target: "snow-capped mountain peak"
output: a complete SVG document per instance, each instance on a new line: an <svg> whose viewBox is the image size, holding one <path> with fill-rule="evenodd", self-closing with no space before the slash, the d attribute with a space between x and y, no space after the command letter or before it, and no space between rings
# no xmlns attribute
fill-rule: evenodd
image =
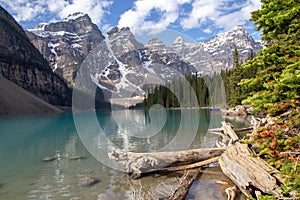
<svg viewBox="0 0 300 200"><path fill-rule="evenodd" d="M76 77L76 73L83 60L93 48L103 41L104 37L98 28L97 25L93 24L90 18L87 14L79 13L74 13L61 21L50 23L41 23L34 28L29 30L28 36L31 41L48 61L53 70L68 82L68 84L74 84L74 78Z"/></svg>
<svg viewBox="0 0 300 200"><path fill-rule="evenodd" d="M33 34L29 35L31 40L52 66L52 69L70 84L74 84L74 80L79 69L82 63L91 63L91 65L85 79L93 82L106 93L124 95L133 91L134 95L144 95L144 91L148 91L143 86L146 82L161 81L160 84L164 82L185 74L192 74L196 72L203 74L210 74L214 72L219 72L223 69L230 69L233 65L233 53L235 48L237 48L241 59L245 60L249 58L249 54L254 53L261 48L261 45L253 40L243 26L237 26L226 32L217 35L211 39L204 42L194 43L186 43L182 37L177 37L171 46L166 46L159 38L154 38L148 41L145 45L137 41L135 37L129 28L112 28L104 37L96 25L92 23L88 15L81 13L74 13L61 22L39 24L35 28L30 30ZM92 53L96 60L86 61L87 55Z"/></svg>
<svg viewBox="0 0 300 200"><path fill-rule="evenodd" d="M84 17L88 17L88 15L84 13L78 12L71 14L66 17L63 21L67 21L76 20L79 18Z"/></svg>
<svg viewBox="0 0 300 200"><path fill-rule="evenodd" d="M185 42L182 36L178 36L173 43L173 45L180 44L184 44Z"/></svg>

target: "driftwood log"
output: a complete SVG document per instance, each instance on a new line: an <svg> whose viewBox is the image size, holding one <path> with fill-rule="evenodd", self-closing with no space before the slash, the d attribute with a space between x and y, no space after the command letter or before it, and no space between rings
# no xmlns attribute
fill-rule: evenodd
<svg viewBox="0 0 300 200"><path fill-rule="evenodd" d="M122 164L126 173L132 174L134 178L138 178L142 173L146 173L156 171L176 171L176 166L188 165L185 167L181 168L177 170L183 170L187 169L194 168L217 161L216 157L220 156L226 149L228 147L222 147L218 148L196 149L171 152L164 152L142 153L124 152L118 149L112 149L108 156L111 159ZM212 158L215 158L211 161L205 161ZM201 161L205 163L197 163Z"/></svg>
<svg viewBox="0 0 300 200"><path fill-rule="evenodd" d="M215 134L216 132L223 137L224 144L229 144L225 147L202 149L194 149L181 151L171 152L136 153L130 152L124 152L118 149L112 149L108 156L111 159L122 164L126 173L132 174L133 179L141 176L142 173L146 173L156 171L168 172L196 168L218 161L224 174L232 180L240 190L248 197L261 193L273 194L275 196L279 198L282 192L277 183L282 182L276 169L272 167L261 158L252 156L253 153L249 147L245 144L241 144L238 137L232 127L223 121L221 129L210 129L209 132ZM185 196L194 179L193 177L190 181L185 180L183 185L182 183L183 192L179 192L176 190L172 197L176 197L178 199ZM258 125L254 124L253 129L254 131Z"/></svg>
<svg viewBox="0 0 300 200"><path fill-rule="evenodd" d="M237 136L229 124L223 123L223 127L224 133L230 136L235 143L235 144L228 148L220 157L219 162L221 168L224 174L230 178L247 197L254 195L256 191L262 192L268 194L272 194L276 196L276 197L280 197L281 191L277 184L276 178L269 173L271 172L276 175L276 170L267 164L262 158L256 157L251 156L252 152L251 151L246 144L242 144L237 140Z"/></svg>

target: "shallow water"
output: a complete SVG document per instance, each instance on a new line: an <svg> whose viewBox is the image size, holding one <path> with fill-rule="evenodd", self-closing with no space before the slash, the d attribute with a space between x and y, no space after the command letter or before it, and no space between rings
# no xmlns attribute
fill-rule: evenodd
<svg viewBox="0 0 300 200"><path fill-rule="evenodd" d="M206 134L208 128L220 127L223 117L215 112L212 116L207 110L187 110L153 111L149 114L142 111L125 111L105 112L97 113L97 121L101 128L101 132L91 124L92 118L96 113L86 113L76 114L75 118L79 119L74 125L73 114L48 115L0 118L0 199L73 199L138 199L146 195L150 196L161 195L162 186L174 185L178 179L179 173L160 175L153 174L135 181L131 180L128 176L121 172L103 164L98 160L106 156L108 145L101 137L105 135L116 147L127 151L143 152L158 151L164 149L176 149L188 144L189 148L211 147L218 138L218 136ZM201 188L194 191L203 191L207 199L219 199L223 197L217 185L213 183L217 180L226 180L226 178L217 175L205 180L200 178ZM101 181L90 187L83 187L79 185L80 178L88 176L95 177ZM47 162L41 162L45 156L60 156L58 160ZM72 156L81 156L85 158L77 160L68 160ZM195 199L195 192L190 194L189 199ZM193 136L193 141L189 142L188 138ZM208 195L212 193L215 198ZM196 182L193 187L198 187Z"/></svg>

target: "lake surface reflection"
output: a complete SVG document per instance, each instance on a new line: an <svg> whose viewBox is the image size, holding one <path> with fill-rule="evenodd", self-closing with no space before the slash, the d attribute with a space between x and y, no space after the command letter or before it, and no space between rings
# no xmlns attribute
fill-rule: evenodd
<svg viewBox="0 0 300 200"><path fill-rule="evenodd" d="M0 199L106 199L138 199L143 195L159 195L163 185L174 184L179 174L175 173L163 175L151 175L138 180L134 181L122 172L112 169L105 161L110 144L125 151L143 152L149 152L190 148L212 147L219 136L207 134L207 128L221 127L222 116L218 113L211 113L207 110L195 110L153 110L149 112L124 110L111 112L88 113L68 114L0 118ZM204 180L200 179L201 187L207 190L208 184L211 191L219 198L224 198L218 189L210 183L216 179ZM80 178L88 176L95 177L101 181L91 187L83 187L79 185ZM41 162L45 156L57 156L61 158L50 162ZM69 160L74 156L80 156L84 158L77 160ZM210 197L208 192L206 197Z"/></svg>

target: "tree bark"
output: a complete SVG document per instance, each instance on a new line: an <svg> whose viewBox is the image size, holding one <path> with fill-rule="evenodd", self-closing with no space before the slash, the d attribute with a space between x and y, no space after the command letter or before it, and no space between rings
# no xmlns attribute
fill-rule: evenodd
<svg viewBox="0 0 300 200"><path fill-rule="evenodd" d="M223 123L224 133L230 136L234 142L236 141L235 145L228 148L220 157L219 162L221 168L224 174L230 178L247 197L254 194L256 190L258 190L264 193L276 195L274 196L279 197L282 192L278 186L276 180L268 171L277 171L267 164L262 158L256 157L251 156L251 151L246 144L242 144L237 141L237 137L230 125Z"/></svg>
<svg viewBox="0 0 300 200"><path fill-rule="evenodd" d="M190 188L195 180L199 177L201 168L199 168L193 176L193 177L189 179L188 177L188 173L181 178L178 185L174 191L168 198L168 200L184 200L187 195Z"/></svg>
<svg viewBox="0 0 300 200"><path fill-rule="evenodd" d="M124 152L117 149L113 149L109 154L109 158L118 162L122 164L124 168L125 172L135 174L138 176L142 173L145 173L155 171L164 170L169 167L187 165L205 160L219 156L225 151L227 147L222 147L218 148L196 149L172 152L164 152L142 153Z"/></svg>

